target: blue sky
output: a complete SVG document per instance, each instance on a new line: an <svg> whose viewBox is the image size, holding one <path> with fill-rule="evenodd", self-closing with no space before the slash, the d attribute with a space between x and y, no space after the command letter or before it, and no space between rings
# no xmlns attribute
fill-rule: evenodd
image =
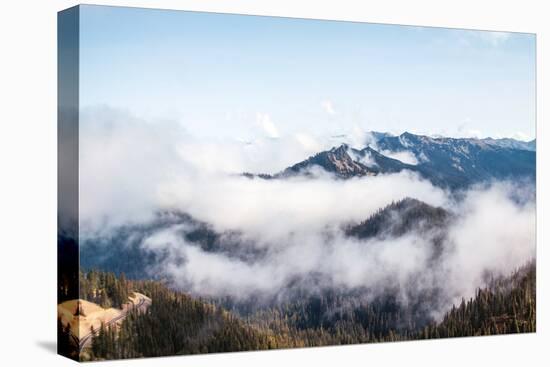
<svg viewBox="0 0 550 367"><path fill-rule="evenodd" d="M127 111L133 115L148 120L174 120L196 136L234 139L245 142L253 141L259 137L278 139L287 136L349 136L361 131L373 130L400 133L404 131L455 136L513 136L531 140L535 135L535 35L494 32L266 17L92 6L83 6L81 13L81 71L80 94L82 107L106 106Z"/></svg>

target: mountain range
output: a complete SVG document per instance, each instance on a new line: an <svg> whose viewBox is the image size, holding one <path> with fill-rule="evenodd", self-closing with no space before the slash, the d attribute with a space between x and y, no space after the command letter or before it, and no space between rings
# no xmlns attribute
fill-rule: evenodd
<svg viewBox="0 0 550 367"><path fill-rule="evenodd" d="M512 139L491 139L432 137L414 134L406 132L397 136L386 133L373 132L363 148L358 149L343 144L318 153L304 160L292 165L277 173L271 174L258 174L244 173L243 175L250 178L273 179L282 179L301 175L306 176L314 176L315 170L320 169L333 174L338 178L343 179L399 172L407 170L417 173L437 186L454 190L467 188L474 184L493 180L514 179L525 179L534 183L536 166L536 141L525 142ZM404 156L409 159L400 158Z"/></svg>

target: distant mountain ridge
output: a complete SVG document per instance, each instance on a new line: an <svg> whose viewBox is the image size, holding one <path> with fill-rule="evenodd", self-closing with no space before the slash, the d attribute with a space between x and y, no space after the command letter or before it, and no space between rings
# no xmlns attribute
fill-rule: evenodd
<svg viewBox="0 0 550 367"><path fill-rule="evenodd" d="M342 178L346 178L369 175L373 175L377 173L377 171L360 162L353 159L348 153L349 147L343 143L341 146L333 148L328 151L321 152L305 160L285 169L279 176L286 177L296 175L313 166L318 166L329 172L331 172Z"/></svg>
<svg viewBox="0 0 550 367"><path fill-rule="evenodd" d="M275 174L259 174L246 173L242 175L250 178L279 179L301 175L306 176L313 176L312 172L319 168L334 175L338 178L345 179L388 173L393 173L409 170L417 173L437 186L454 190L466 188L474 184L497 179L527 179L534 183L536 166L536 141L524 142L512 139L487 139L432 137L417 135L406 132L398 136L386 133L374 132L366 142L366 146L361 149L354 149L345 144L318 153ZM399 153L411 154L417 160L416 164L406 163L396 158Z"/></svg>
<svg viewBox="0 0 550 367"><path fill-rule="evenodd" d="M499 146L505 148L518 149L532 151L536 151L536 140L534 139L530 141L520 141L515 139L507 138L494 139L492 138L486 138L481 140L485 142L485 143L494 145Z"/></svg>
<svg viewBox="0 0 550 367"><path fill-rule="evenodd" d="M437 136L434 135L430 136L419 134L415 134L408 132L404 132L402 135L407 134L414 135L436 140L441 139L461 140L472 141L479 141L491 145L498 146L504 148L519 149L521 150L536 151L536 139L525 141L512 138L494 138L490 137L482 138L452 138L439 135ZM401 136L385 132L371 131L367 133L368 137L366 141L367 144L389 137Z"/></svg>
<svg viewBox="0 0 550 367"><path fill-rule="evenodd" d="M436 185L453 189L464 188L480 182L492 180L527 178L534 181L536 166L536 154L534 150L519 149L511 145L510 140L443 138L434 138L406 132L398 136L384 136L376 141L376 147L381 150L385 150L393 152L409 152L415 156L419 162L413 170L416 171Z"/></svg>

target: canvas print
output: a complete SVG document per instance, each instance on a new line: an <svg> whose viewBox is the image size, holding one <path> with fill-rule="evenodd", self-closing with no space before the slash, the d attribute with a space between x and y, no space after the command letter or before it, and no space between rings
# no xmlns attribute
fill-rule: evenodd
<svg viewBox="0 0 550 367"><path fill-rule="evenodd" d="M60 354L82 361L326 346L536 332L536 187L535 34L134 8L82 5L59 13L59 79L58 348Z"/></svg>

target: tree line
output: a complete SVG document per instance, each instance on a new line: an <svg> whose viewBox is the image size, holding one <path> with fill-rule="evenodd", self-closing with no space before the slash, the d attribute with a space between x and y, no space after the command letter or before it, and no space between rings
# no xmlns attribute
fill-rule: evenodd
<svg viewBox="0 0 550 367"><path fill-rule="evenodd" d="M192 297L182 292L175 291L156 281L126 281L132 288L152 298L152 304L145 313L132 312L119 326L110 328L103 327L93 339L89 358L95 360L254 350L394 341L529 332L536 331L536 305L535 266L533 262L506 277L493 280L487 287L478 290L474 297L455 306L438 322L418 322L411 310L401 307L397 301L391 297L369 303L357 303L342 295L330 294L308 298L278 306L268 307L243 315L211 301ZM104 279L104 285L113 284L112 276L101 277L99 272L93 279Z"/></svg>
<svg viewBox="0 0 550 367"><path fill-rule="evenodd" d="M112 307L120 309L123 304L128 302L130 285L123 272L118 278L113 272L102 272L95 270L87 272L80 272L80 298L97 304L104 308L108 308Z"/></svg>

